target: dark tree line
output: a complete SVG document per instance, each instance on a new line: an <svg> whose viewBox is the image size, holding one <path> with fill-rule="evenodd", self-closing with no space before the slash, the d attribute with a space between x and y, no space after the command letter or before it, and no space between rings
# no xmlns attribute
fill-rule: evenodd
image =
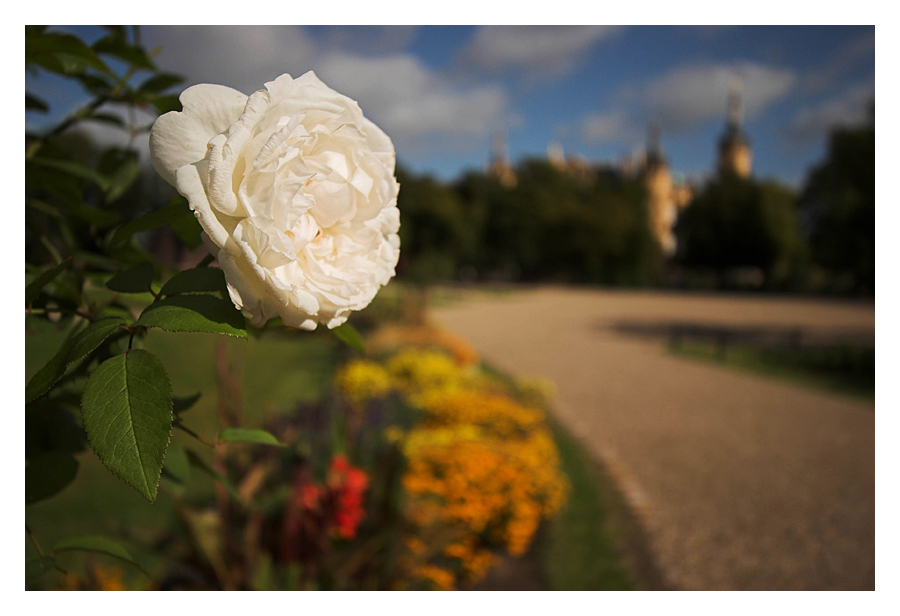
<svg viewBox="0 0 900 616"><path fill-rule="evenodd" d="M423 283L452 279L477 280L549 281L622 285L671 284L673 280L690 285L865 294L874 293L874 108L865 126L834 129L824 161L812 169L800 194L775 182L719 174L698 190L692 202L682 211L677 224L678 250L673 259L664 260L649 230L643 178L606 169L571 175L541 160L526 160L516 168L517 185L510 189L488 174L471 171L453 184L400 171L401 277Z"/></svg>
<svg viewBox="0 0 900 616"><path fill-rule="evenodd" d="M416 178L401 169L401 274L421 282L456 278L484 280L556 281L615 284L643 284L651 281L659 256L648 226L643 185L639 179L599 173L589 177L573 177L540 160L528 160L517 167L518 186L506 189L496 178L472 171L453 184L443 184L431 178Z"/></svg>

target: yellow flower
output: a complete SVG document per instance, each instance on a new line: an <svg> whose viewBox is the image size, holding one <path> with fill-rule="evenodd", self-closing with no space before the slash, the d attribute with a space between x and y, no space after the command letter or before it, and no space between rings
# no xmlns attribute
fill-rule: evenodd
<svg viewBox="0 0 900 616"><path fill-rule="evenodd" d="M337 374L336 379L339 388L343 395L353 404L363 406L373 399L385 396L392 390L392 380L387 371L379 364L369 360L360 359L348 362Z"/></svg>
<svg viewBox="0 0 900 616"><path fill-rule="evenodd" d="M430 565L426 564L419 567L414 573L414 577L427 582L430 582L435 590L455 590L454 578L453 574L446 570L434 565Z"/></svg>
<svg viewBox="0 0 900 616"><path fill-rule="evenodd" d="M552 382L534 379L519 379L512 384L496 379L476 367L477 357L451 336L430 328L397 328L374 335L376 349L411 343L381 364L363 359L348 363L338 376L338 386L350 403L358 405L395 391L421 412L421 420L408 431L392 425L383 432L386 441L397 444L408 463L402 481L406 495L403 513L412 530L404 541L403 564L413 579L438 589L449 589L481 580L496 560L495 551L500 548L515 556L526 553L541 522L556 513L565 501L569 485L561 470L556 444L546 425L545 411L553 392Z"/></svg>

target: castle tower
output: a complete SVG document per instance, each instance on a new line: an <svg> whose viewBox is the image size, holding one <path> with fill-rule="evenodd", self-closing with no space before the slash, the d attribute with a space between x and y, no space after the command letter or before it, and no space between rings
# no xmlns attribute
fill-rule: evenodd
<svg viewBox="0 0 900 616"><path fill-rule="evenodd" d="M547 160L553 167L560 171L565 171L567 164L563 147L559 142L550 142L547 147Z"/></svg>
<svg viewBox="0 0 900 616"><path fill-rule="evenodd" d="M670 255L674 253L676 245L673 229L677 216L678 206L674 198L674 186L672 176L666 159L661 149L660 128L658 124L654 122L648 126L648 138L646 158L644 168L644 181L647 194L648 215L651 233L666 255Z"/></svg>
<svg viewBox="0 0 900 616"><path fill-rule="evenodd" d="M719 141L718 168L720 174L732 174L745 179L752 174L752 148L749 140L741 128L743 119L742 95L742 82L738 77L732 80L728 101L726 130Z"/></svg>

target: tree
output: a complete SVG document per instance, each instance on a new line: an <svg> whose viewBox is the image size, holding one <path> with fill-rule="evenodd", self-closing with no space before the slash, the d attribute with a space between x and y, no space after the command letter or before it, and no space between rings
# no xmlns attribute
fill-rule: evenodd
<svg viewBox="0 0 900 616"><path fill-rule="evenodd" d="M810 173L802 198L803 208L809 227L814 263L847 280L847 286L861 293L875 293L875 123L873 102L871 106L869 120L862 126L851 128L838 128L831 133L826 159Z"/></svg>
<svg viewBox="0 0 900 616"><path fill-rule="evenodd" d="M763 273L768 287L784 283L795 270L805 251L804 239L801 233L794 194L788 189L774 182L762 182L726 174L709 182L679 218L676 230L679 240L678 259L689 268L712 270L719 275L721 281L727 272L739 268L759 268Z"/></svg>

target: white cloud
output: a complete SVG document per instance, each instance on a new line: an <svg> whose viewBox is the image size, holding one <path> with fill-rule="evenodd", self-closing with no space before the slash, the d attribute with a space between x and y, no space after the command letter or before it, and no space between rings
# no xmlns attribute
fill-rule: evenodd
<svg viewBox="0 0 900 616"><path fill-rule="evenodd" d="M457 149L483 147L483 139L472 140L473 134L485 137L491 130L502 127L511 114L505 89L497 85L462 86L445 75L428 67L411 53L367 54L337 50L334 35L321 47L303 28L284 26L176 26L148 28L148 44L163 46L157 62L166 70L183 74L188 78L187 85L198 83L220 83L250 93L284 72L297 76L313 69L325 83L358 101L365 114L378 124L392 137L402 157L406 151L421 152L450 143ZM410 41L415 32L403 28L392 32Z"/></svg>
<svg viewBox="0 0 900 616"><path fill-rule="evenodd" d="M648 122L657 121L664 133L683 133L711 120L725 121L728 97L735 77L740 77L743 85L742 97L745 118L753 119L774 103L783 98L792 90L797 79L792 71L748 62L727 64L692 64L680 66L658 76L628 85L618 91L611 106L605 110L585 115L580 124L582 139L589 144L608 142L633 145L643 139Z"/></svg>
<svg viewBox="0 0 900 616"><path fill-rule="evenodd" d="M483 86L467 89L458 88L425 66L414 56L404 54L379 58L371 58L342 54L330 55L317 65L319 76L334 88L358 100L366 113L371 115L393 138L417 142L435 133L460 136L486 133L501 125L507 105L505 90L497 86Z"/></svg>
<svg viewBox="0 0 900 616"><path fill-rule="evenodd" d="M263 83L285 73L297 76L313 68L314 42L301 28L290 26L156 26L147 28L145 36L149 47L159 45L163 48L157 58L158 64L166 70L184 75L189 86L198 83L213 83L226 85L247 93L262 87Z"/></svg>
<svg viewBox="0 0 900 616"><path fill-rule="evenodd" d="M743 85L742 97L745 117L751 119L760 114L769 106L785 96L796 82L796 75L788 69L776 68L748 62L729 64L703 64L685 65L623 92L623 97L644 107L651 118L659 121L664 129L676 132L694 127L710 119L724 117L732 82L735 77L739 77Z"/></svg>
<svg viewBox="0 0 900 616"><path fill-rule="evenodd" d="M539 78L558 77L571 73L585 54L595 43L616 33L621 28L614 26L480 26L462 54L462 64L487 72L520 71L530 76Z"/></svg>
<svg viewBox="0 0 900 616"><path fill-rule="evenodd" d="M835 127L861 124L867 119L869 111L869 104L874 98L874 85L870 83L860 83L849 88L839 96L825 101L817 105L800 109L794 117L788 137L793 144L799 146L812 144L824 138L830 130Z"/></svg>
<svg viewBox="0 0 900 616"><path fill-rule="evenodd" d="M625 144L633 144L641 138L641 132L636 120L628 115L623 109L614 109L603 113L590 114L582 119L580 128L583 140L590 145L594 145L606 143Z"/></svg>

